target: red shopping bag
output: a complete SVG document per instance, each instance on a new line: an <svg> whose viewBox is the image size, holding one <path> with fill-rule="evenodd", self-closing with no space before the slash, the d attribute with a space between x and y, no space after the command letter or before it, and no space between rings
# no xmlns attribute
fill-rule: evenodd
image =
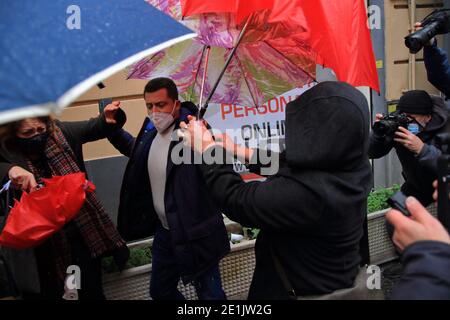
<svg viewBox="0 0 450 320"><path fill-rule="evenodd" d="M86 180L85 173L76 173L63 176L56 176L50 179L43 179L45 186L37 191L30 193L23 193L20 202L16 200L14 206L11 210L8 217L4 228L0 235L0 245L19 249L23 249L36 246L56 232L60 230L66 223L73 219L80 210L84 203L86 198L86 192L92 192L96 189L92 183Z"/></svg>

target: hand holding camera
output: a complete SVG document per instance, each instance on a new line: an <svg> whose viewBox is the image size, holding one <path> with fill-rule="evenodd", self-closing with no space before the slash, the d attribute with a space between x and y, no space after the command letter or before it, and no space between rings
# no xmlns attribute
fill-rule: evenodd
<svg viewBox="0 0 450 320"><path fill-rule="evenodd" d="M420 22L416 22L414 26L414 30L415 32L419 31L423 29L422 23ZM429 46L433 45L433 44L436 40L436 38L434 37L430 39L425 45L425 46Z"/></svg>
<svg viewBox="0 0 450 320"><path fill-rule="evenodd" d="M414 121L408 118L406 114L398 112L384 115L382 114L376 114L376 118L373 127L373 131L378 135L397 142L401 144L406 148L416 154L420 153L424 145L423 141L417 136L418 130L417 124L413 123Z"/></svg>
<svg viewBox="0 0 450 320"><path fill-rule="evenodd" d="M417 155L421 152L424 145L423 141L416 135L411 132L405 128L403 127L399 127L397 133L396 131L394 140L395 141L401 144L410 151Z"/></svg>
<svg viewBox="0 0 450 320"><path fill-rule="evenodd" d="M415 26L417 31L405 37L405 45L410 49L410 53L415 54L417 53L434 38L437 34L445 34L450 32L450 9L441 9L434 11L422 21Z"/></svg>

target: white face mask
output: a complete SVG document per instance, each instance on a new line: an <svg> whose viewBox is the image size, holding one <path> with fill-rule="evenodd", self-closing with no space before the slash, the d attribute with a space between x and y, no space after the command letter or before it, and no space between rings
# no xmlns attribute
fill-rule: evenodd
<svg viewBox="0 0 450 320"><path fill-rule="evenodd" d="M155 127L158 132L161 133L165 132L171 125L174 121L175 120L172 114L175 109L175 104L171 112L172 113L158 112L154 112L150 113L148 117L151 120Z"/></svg>

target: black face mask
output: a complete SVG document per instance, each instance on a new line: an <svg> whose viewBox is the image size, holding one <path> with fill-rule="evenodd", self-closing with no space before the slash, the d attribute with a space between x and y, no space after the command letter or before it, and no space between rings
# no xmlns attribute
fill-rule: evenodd
<svg viewBox="0 0 450 320"><path fill-rule="evenodd" d="M30 138L20 138L18 137L16 138L17 144L21 151L28 155L39 155L44 153L48 137L48 133L44 133L36 135Z"/></svg>

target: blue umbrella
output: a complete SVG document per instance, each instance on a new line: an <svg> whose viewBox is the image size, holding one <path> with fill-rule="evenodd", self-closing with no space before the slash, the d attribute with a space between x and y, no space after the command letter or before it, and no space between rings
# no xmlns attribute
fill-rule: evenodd
<svg viewBox="0 0 450 320"><path fill-rule="evenodd" d="M0 1L0 124L28 117L42 116L62 109L70 104L82 94L106 78L143 58L174 44L196 36L192 31L148 4L143 0L62 0L42 1L15 0L11 1Z"/></svg>

